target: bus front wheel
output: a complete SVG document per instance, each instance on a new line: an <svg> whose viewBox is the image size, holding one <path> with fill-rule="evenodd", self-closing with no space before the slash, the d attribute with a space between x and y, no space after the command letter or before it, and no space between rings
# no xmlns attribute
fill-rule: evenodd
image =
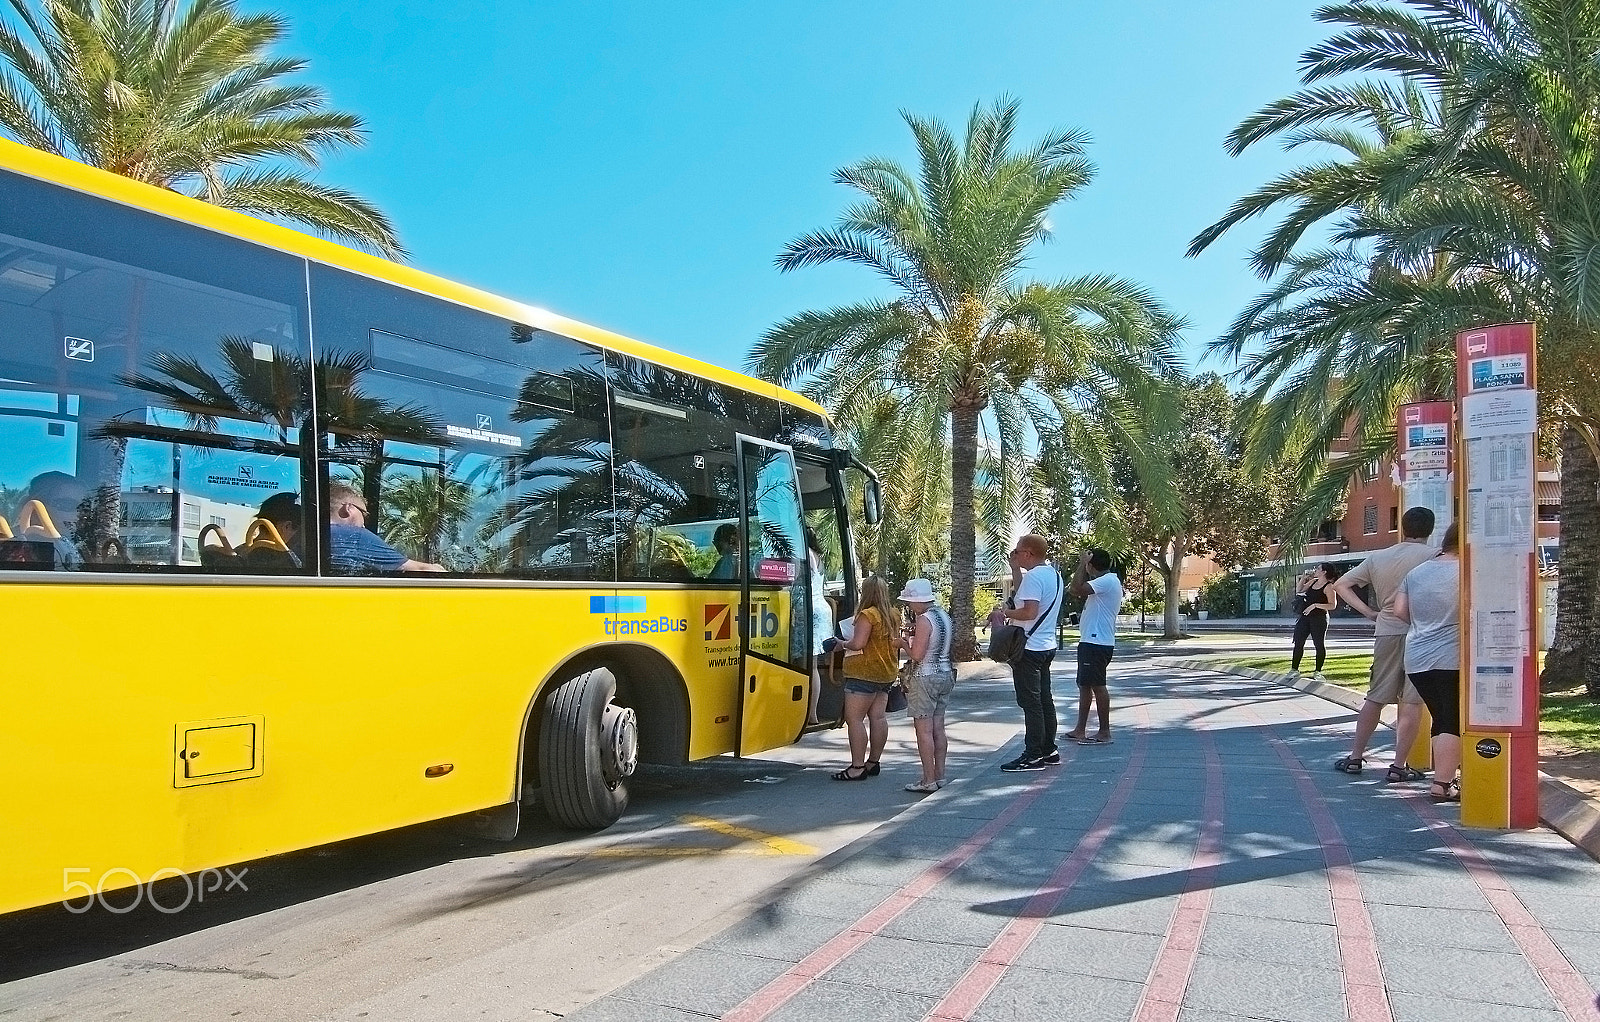
<svg viewBox="0 0 1600 1022"><path fill-rule="evenodd" d="M615 822L625 810L629 799L626 780L635 770L638 755L637 722L634 710L615 704L616 679L609 669L594 668L557 686L547 701L541 727L539 747L541 784L546 811L557 824L574 829L601 829Z"/></svg>

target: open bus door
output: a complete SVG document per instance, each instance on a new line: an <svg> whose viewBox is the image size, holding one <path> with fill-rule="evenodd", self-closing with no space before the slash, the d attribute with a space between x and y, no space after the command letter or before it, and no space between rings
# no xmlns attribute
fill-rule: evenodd
<svg viewBox="0 0 1600 1022"><path fill-rule="evenodd" d="M799 737L806 720L811 679L811 577L803 527L803 513L793 453L788 448L741 436L738 441L743 537L747 561L742 583L740 699L740 726L737 754L743 756L791 744Z"/></svg>

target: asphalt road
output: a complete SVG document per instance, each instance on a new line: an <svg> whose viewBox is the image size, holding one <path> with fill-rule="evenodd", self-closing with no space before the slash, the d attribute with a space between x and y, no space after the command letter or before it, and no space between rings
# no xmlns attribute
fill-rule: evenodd
<svg viewBox="0 0 1600 1022"><path fill-rule="evenodd" d="M681 768L652 768L635 781L629 815L604 833L578 836L555 829L534 812L515 843L478 841L448 823L420 826L252 863L235 887L170 915L143 904L124 915L97 908L78 916L56 906L0 918L0 1020L309 1019L460 1020L557 1018L636 977L671 955L725 928L778 889L828 867L819 860L898 815L918 798L900 787L918 777L910 721L897 714L880 776L860 783L834 783L829 775L849 761L842 730L809 736L793 747L746 761L726 758ZM951 775L974 769L1021 730L1007 675L990 665L963 675L951 714Z"/></svg>

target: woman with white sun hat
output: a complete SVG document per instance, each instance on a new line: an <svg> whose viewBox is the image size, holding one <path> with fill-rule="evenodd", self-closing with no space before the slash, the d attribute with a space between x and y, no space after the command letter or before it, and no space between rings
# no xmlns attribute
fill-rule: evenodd
<svg viewBox="0 0 1600 1022"><path fill-rule="evenodd" d="M931 582L921 578L909 580L898 598L915 614L915 626L910 638L899 643L909 654L911 666L905 685L908 710L913 720L922 772L920 781L905 786L906 790L919 793L932 793L944 785L947 748L945 713L955 682L955 672L949 656L953 629L949 615L938 606Z"/></svg>

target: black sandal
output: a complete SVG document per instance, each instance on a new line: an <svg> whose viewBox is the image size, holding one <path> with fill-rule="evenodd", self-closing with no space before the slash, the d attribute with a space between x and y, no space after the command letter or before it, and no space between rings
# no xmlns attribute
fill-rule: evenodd
<svg viewBox="0 0 1600 1022"><path fill-rule="evenodd" d="M873 760L869 760L864 762L867 772L867 776L879 776L881 769L880 761Z"/></svg>
<svg viewBox="0 0 1600 1022"><path fill-rule="evenodd" d="M1347 756L1335 761L1334 770L1351 775L1358 775L1362 773L1364 762L1362 758L1358 757Z"/></svg>
<svg viewBox="0 0 1600 1022"><path fill-rule="evenodd" d="M852 765L832 775L832 779L839 781L860 781L871 775L867 766L858 766ZM855 773L851 771L860 771Z"/></svg>
<svg viewBox="0 0 1600 1022"><path fill-rule="evenodd" d="M1461 799L1459 784L1454 781L1443 781L1435 780L1430 784L1429 796L1431 800L1437 803L1458 803Z"/></svg>
<svg viewBox="0 0 1600 1022"><path fill-rule="evenodd" d="M1385 783L1410 783L1422 780L1426 777L1424 771L1411 767L1407 764L1394 764L1387 769Z"/></svg>

